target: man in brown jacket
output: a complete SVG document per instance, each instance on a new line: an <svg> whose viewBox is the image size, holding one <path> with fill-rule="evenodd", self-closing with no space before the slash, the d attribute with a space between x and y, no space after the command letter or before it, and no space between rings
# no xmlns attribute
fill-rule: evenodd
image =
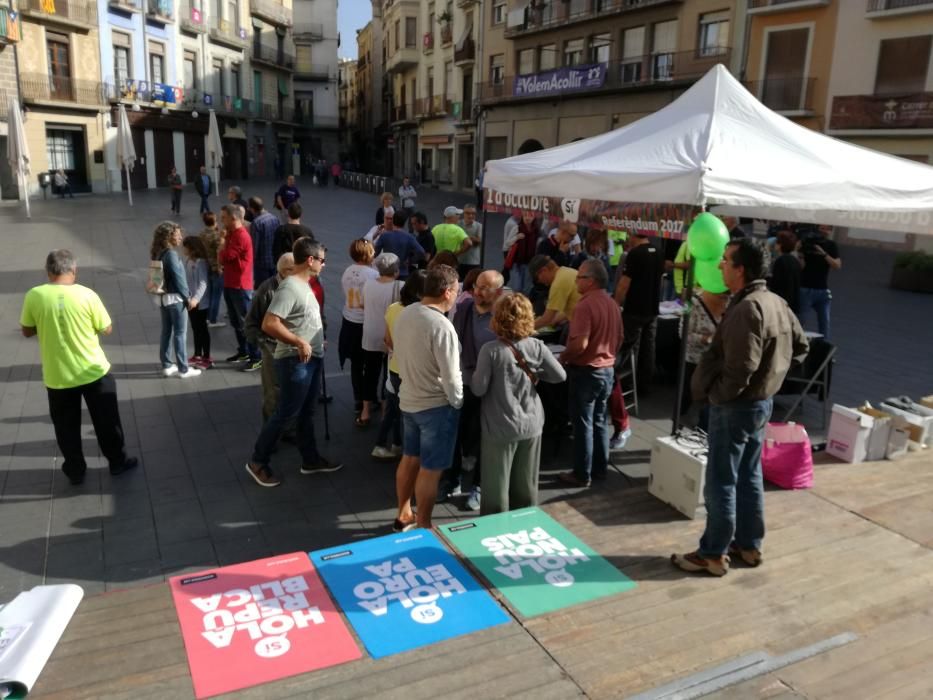
<svg viewBox="0 0 933 700"><path fill-rule="evenodd" d="M730 557L742 559L747 565L757 566L762 562L761 546L765 531L761 455L765 427L771 415L773 396L781 385L792 363L804 361L809 348L806 338L797 319L784 300L767 289L762 251L748 238L729 242L720 265L725 283L733 296L709 348L691 378L694 399L710 402L709 440L704 493L707 516L706 529L695 552L672 555L672 563L688 572L704 571L720 577L728 572Z"/></svg>

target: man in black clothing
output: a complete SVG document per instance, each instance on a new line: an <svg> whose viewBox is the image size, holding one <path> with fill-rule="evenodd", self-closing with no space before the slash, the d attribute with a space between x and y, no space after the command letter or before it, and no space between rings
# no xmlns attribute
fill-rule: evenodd
<svg viewBox="0 0 933 700"><path fill-rule="evenodd" d="M422 212L416 212L411 217L412 230L418 241L425 253L424 258L417 263L417 269L426 269L429 262L437 253L435 240L431 229L428 225L426 215Z"/></svg>
<svg viewBox="0 0 933 700"><path fill-rule="evenodd" d="M300 222L303 211L300 203L294 202L287 208L288 222L279 226L274 235L273 246L273 256L277 261L281 255L291 252L295 241L303 236L315 240L311 229Z"/></svg>
<svg viewBox="0 0 933 700"><path fill-rule="evenodd" d="M630 248L625 258L622 276L616 287L614 297L617 303L623 307L622 317L623 321L624 342L618 355L624 359L630 350L637 356L637 380L641 391L646 390L653 377L655 365L655 345L664 261L664 257L659 248L642 233L637 231L631 239Z"/></svg>
<svg viewBox="0 0 933 700"><path fill-rule="evenodd" d="M537 250L538 254L545 255L552 259L560 267L570 267L577 252L572 247L572 242L577 235L577 225L568 221L561 221L556 230L539 243Z"/></svg>
<svg viewBox="0 0 933 700"><path fill-rule="evenodd" d="M800 302L798 314L799 322L803 325L808 312L812 309L816 312L819 333L828 341L830 333L830 309L832 296L828 284L828 271L841 269L842 264L837 245L825 236L832 227L824 226L815 227L809 226L798 227L799 251L802 268L800 279Z"/></svg>

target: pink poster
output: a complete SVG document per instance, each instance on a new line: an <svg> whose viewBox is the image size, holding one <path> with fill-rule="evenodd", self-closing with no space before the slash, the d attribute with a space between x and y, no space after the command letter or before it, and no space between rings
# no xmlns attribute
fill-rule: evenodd
<svg viewBox="0 0 933 700"><path fill-rule="evenodd" d="M196 696L204 698L331 666L360 658L361 653L325 589L317 572L305 553L294 553L171 578L170 585L183 636Z"/></svg>

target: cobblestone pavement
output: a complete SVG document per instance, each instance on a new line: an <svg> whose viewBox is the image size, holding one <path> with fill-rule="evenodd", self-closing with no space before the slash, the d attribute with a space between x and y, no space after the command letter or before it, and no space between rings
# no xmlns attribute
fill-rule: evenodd
<svg viewBox="0 0 933 700"><path fill-rule="evenodd" d="M336 397L328 410L330 440L324 440L322 411L315 419L324 454L342 459L346 468L334 474L301 477L295 448L283 444L272 462L286 482L278 489L256 488L243 469L259 427L259 377L222 366L188 382L159 377L157 357L159 318L142 286L153 226L168 215L168 192L136 192L132 209L120 194L34 201L31 222L14 203L0 206L0 315L4 330L0 343L0 602L38 583L75 581L90 593L160 580L177 572L242 561L279 552L318 548L387 532L394 513L394 466L369 459L376 426L363 433L353 426L349 376L338 367L334 351L326 359L327 391ZM120 407L130 452L141 457L141 468L119 479L111 479L99 455L87 415L84 434L90 469L82 487L72 487L60 472L35 341L22 338L17 330L23 293L45 279L42 267L48 249L70 247L79 257L79 281L99 292L114 320L114 334L103 342L119 384ZM886 287L891 255L846 248L844 270L834 274L834 335L841 348L832 392L845 403L897 393L933 393L933 297L896 292ZM334 188L323 190L303 182L306 222L331 249L324 275L332 339L337 335L342 300L338 278L348 261L347 244L370 228L378 204L376 195ZM661 386L644 403L628 453L617 460L642 474L652 438L669 430L670 387ZM550 445L542 472L542 499L573 498L573 493L555 487L554 476L569 463L567 442ZM471 195L423 191L419 203L434 223L445 205L470 201ZM196 195L185 192L180 221L187 231L200 230ZM499 266L502 217L490 216L489 264ZM230 328L213 330L214 357L224 357L235 348ZM466 516L457 499L436 509L440 521ZM245 194L273 194L273 182L248 183ZM602 489L624 488L630 481L614 471Z"/></svg>

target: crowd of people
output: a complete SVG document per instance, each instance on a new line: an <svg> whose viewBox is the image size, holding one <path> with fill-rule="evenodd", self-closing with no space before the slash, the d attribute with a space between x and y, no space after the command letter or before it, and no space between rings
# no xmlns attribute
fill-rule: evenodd
<svg viewBox="0 0 933 700"><path fill-rule="evenodd" d="M703 403L710 455L706 486L707 528L696 551L671 558L680 568L723 575L731 556L759 565L764 528L760 452L772 397L792 363L805 357L808 344L784 294L796 287L785 280L799 267L798 313L815 307L828 335L828 311L819 305L829 269L842 265L835 246L817 231L791 239L783 227L774 238L781 255L768 266L764 248L733 230L720 267L728 293L684 289L686 255L667 260L658 243L639 232L587 231L582 238L573 222L551 223L532 212L518 212L504 225L502 270L480 267L484 232L473 205L445 207L442 220L430 228L426 214L416 210L417 191L406 178L397 195L381 194L374 227L349 245L351 263L341 275L343 302L337 352L342 367L349 361L356 430L365 431L378 421L371 457L397 462L395 531L431 526L434 504L464 494L466 508L490 514L537 504L543 432L549 408L558 413L557 429L573 426L572 468L558 475L562 483L583 489L607 477L610 449L623 447L631 433L619 376L630 357L647 388L653 371L655 331L665 272L673 272L673 286L694 299L696 312L685 342L693 398ZM210 329L224 324L217 318L223 298L238 347L226 362L261 374L262 426L245 468L259 487L282 484L270 461L280 439L294 441L301 456L300 474L328 473L343 466L319 452L312 420L321 395L326 326L321 278L328 250L302 222L301 194L290 175L274 195L274 214L257 195L244 201L240 188L231 186L219 214L203 211L203 231L187 237L175 221L158 223L152 235L148 288L160 310L162 326L159 355L163 376L189 379L214 366ZM80 403L87 402L102 451L116 476L137 463L125 453L113 379L97 337L110 332L110 320L96 293L76 284L77 264L70 251L57 250L45 262L50 283L29 291L22 314L23 335L39 335L50 408L68 479L80 484L86 468L80 442ZM194 355L187 357L187 325L191 322ZM210 178L201 182L209 205Z"/></svg>

